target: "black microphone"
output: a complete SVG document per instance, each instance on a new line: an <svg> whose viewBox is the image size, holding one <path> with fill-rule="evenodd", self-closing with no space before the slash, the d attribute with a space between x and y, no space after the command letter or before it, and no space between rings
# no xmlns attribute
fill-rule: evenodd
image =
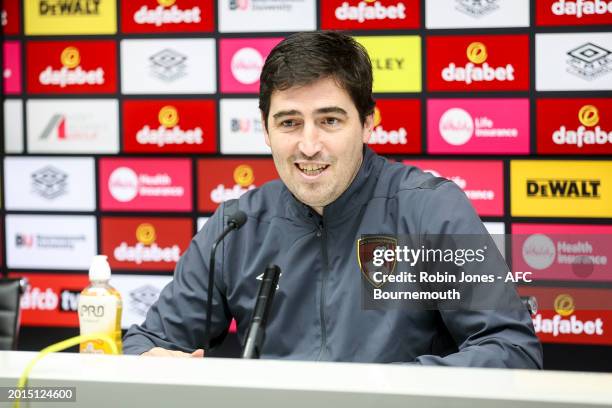
<svg viewBox="0 0 612 408"><path fill-rule="evenodd" d="M259 359L265 336L265 328L269 312L271 308L281 272L279 267L275 265L269 265L266 269L259 287L257 298L250 325L246 338L242 358L253 359Z"/></svg>
<svg viewBox="0 0 612 408"><path fill-rule="evenodd" d="M215 255L218 244L232 231L240 228L247 222L247 215L242 210L238 210L228 218L226 227L220 235L214 242L211 249L209 267L209 278L207 294L206 323L205 326L204 338L206 342L205 351L209 351L211 342L210 337L210 332L212 309L212 303L214 283L215 261Z"/></svg>

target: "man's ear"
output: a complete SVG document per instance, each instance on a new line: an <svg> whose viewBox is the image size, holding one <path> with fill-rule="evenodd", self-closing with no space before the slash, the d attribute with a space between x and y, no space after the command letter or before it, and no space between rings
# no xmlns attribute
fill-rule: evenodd
<svg viewBox="0 0 612 408"><path fill-rule="evenodd" d="M363 127L363 132L362 137L363 143L368 143L369 139L370 140L374 125L374 113L371 114L367 116L366 116Z"/></svg>
<svg viewBox="0 0 612 408"><path fill-rule="evenodd" d="M266 123L265 116L264 112L260 110L262 127L265 139L265 142L267 146L271 147L269 135L267 129Z"/></svg>

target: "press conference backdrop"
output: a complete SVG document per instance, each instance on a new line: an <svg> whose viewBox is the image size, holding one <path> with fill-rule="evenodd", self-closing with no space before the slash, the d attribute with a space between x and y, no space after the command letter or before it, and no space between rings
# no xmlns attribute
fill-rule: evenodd
<svg viewBox="0 0 612 408"><path fill-rule="evenodd" d="M23 298L21 349L37 349L77 332L76 296L87 283L86 270L93 254L107 254L114 273L113 282L124 298L123 328L142 321L193 236L219 204L277 177L262 131L257 104L258 77L266 56L275 45L291 32L324 29L346 30L368 49L374 66L375 128L369 144L374 150L393 159L411 163L454 181L464 190L491 232L525 234L525 242L506 255L510 263L537 271L535 285L520 290L539 298L540 310L533 318L536 329L545 346L545 366L551 368L612 371L612 268L609 262L612 210L612 0L130 0L5 0L2 7L3 49L3 135L1 260L3 276L27 276L32 285ZM561 260L580 255L596 261L586 273L571 268ZM236 355L237 341L232 334L222 354Z"/></svg>

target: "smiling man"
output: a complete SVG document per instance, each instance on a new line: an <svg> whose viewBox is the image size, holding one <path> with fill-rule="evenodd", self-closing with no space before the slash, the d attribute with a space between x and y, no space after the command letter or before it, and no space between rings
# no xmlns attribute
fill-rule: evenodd
<svg viewBox="0 0 612 408"><path fill-rule="evenodd" d="M435 365L530 368L542 368L542 352L526 309L517 307L502 310L409 308L382 310L369 310L362 306L364 283L357 254L357 242L363 234L394 236L401 234L486 234L485 228L462 191L455 184L402 164L389 162L366 147L373 128L372 67L365 49L348 36L331 31L293 34L273 49L262 70L259 101L265 132L280 178L249 192L232 204L247 213L248 222L224 241L221 255L216 258L211 338L205 338L209 254L212 242L222 232L228 203L221 206L194 239L176 267L173 281L164 289L141 326L132 326L124 338L124 352L132 354L187 356L202 356L203 344L218 344L225 336L232 318L236 319L240 341L245 338L261 275L268 264L279 264L282 273L268 323L262 358L374 362L400 362ZM517 294L510 288L496 286L491 296L520 304ZM496 267L504 269L503 259Z"/></svg>

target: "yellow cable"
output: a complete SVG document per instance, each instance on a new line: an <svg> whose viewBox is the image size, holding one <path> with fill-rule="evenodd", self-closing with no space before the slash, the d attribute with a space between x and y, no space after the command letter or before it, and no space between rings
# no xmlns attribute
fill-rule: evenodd
<svg viewBox="0 0 612 408"><path fill-rule="evenodd" d="M36 363L50 353L58 352L77 345L84 342L96 340L100 340L110 347L112 354L119 354L117 346L114 340L108 335L104 333L95 333L91 334L77 336L51 345L40 351L32 361L25 368L17 384L18 389L22 390L26 387L30 373ZM20 408L20 398L17 398L14 403L13 408ZM18 392L18 397L20 396Z"/></svg>

